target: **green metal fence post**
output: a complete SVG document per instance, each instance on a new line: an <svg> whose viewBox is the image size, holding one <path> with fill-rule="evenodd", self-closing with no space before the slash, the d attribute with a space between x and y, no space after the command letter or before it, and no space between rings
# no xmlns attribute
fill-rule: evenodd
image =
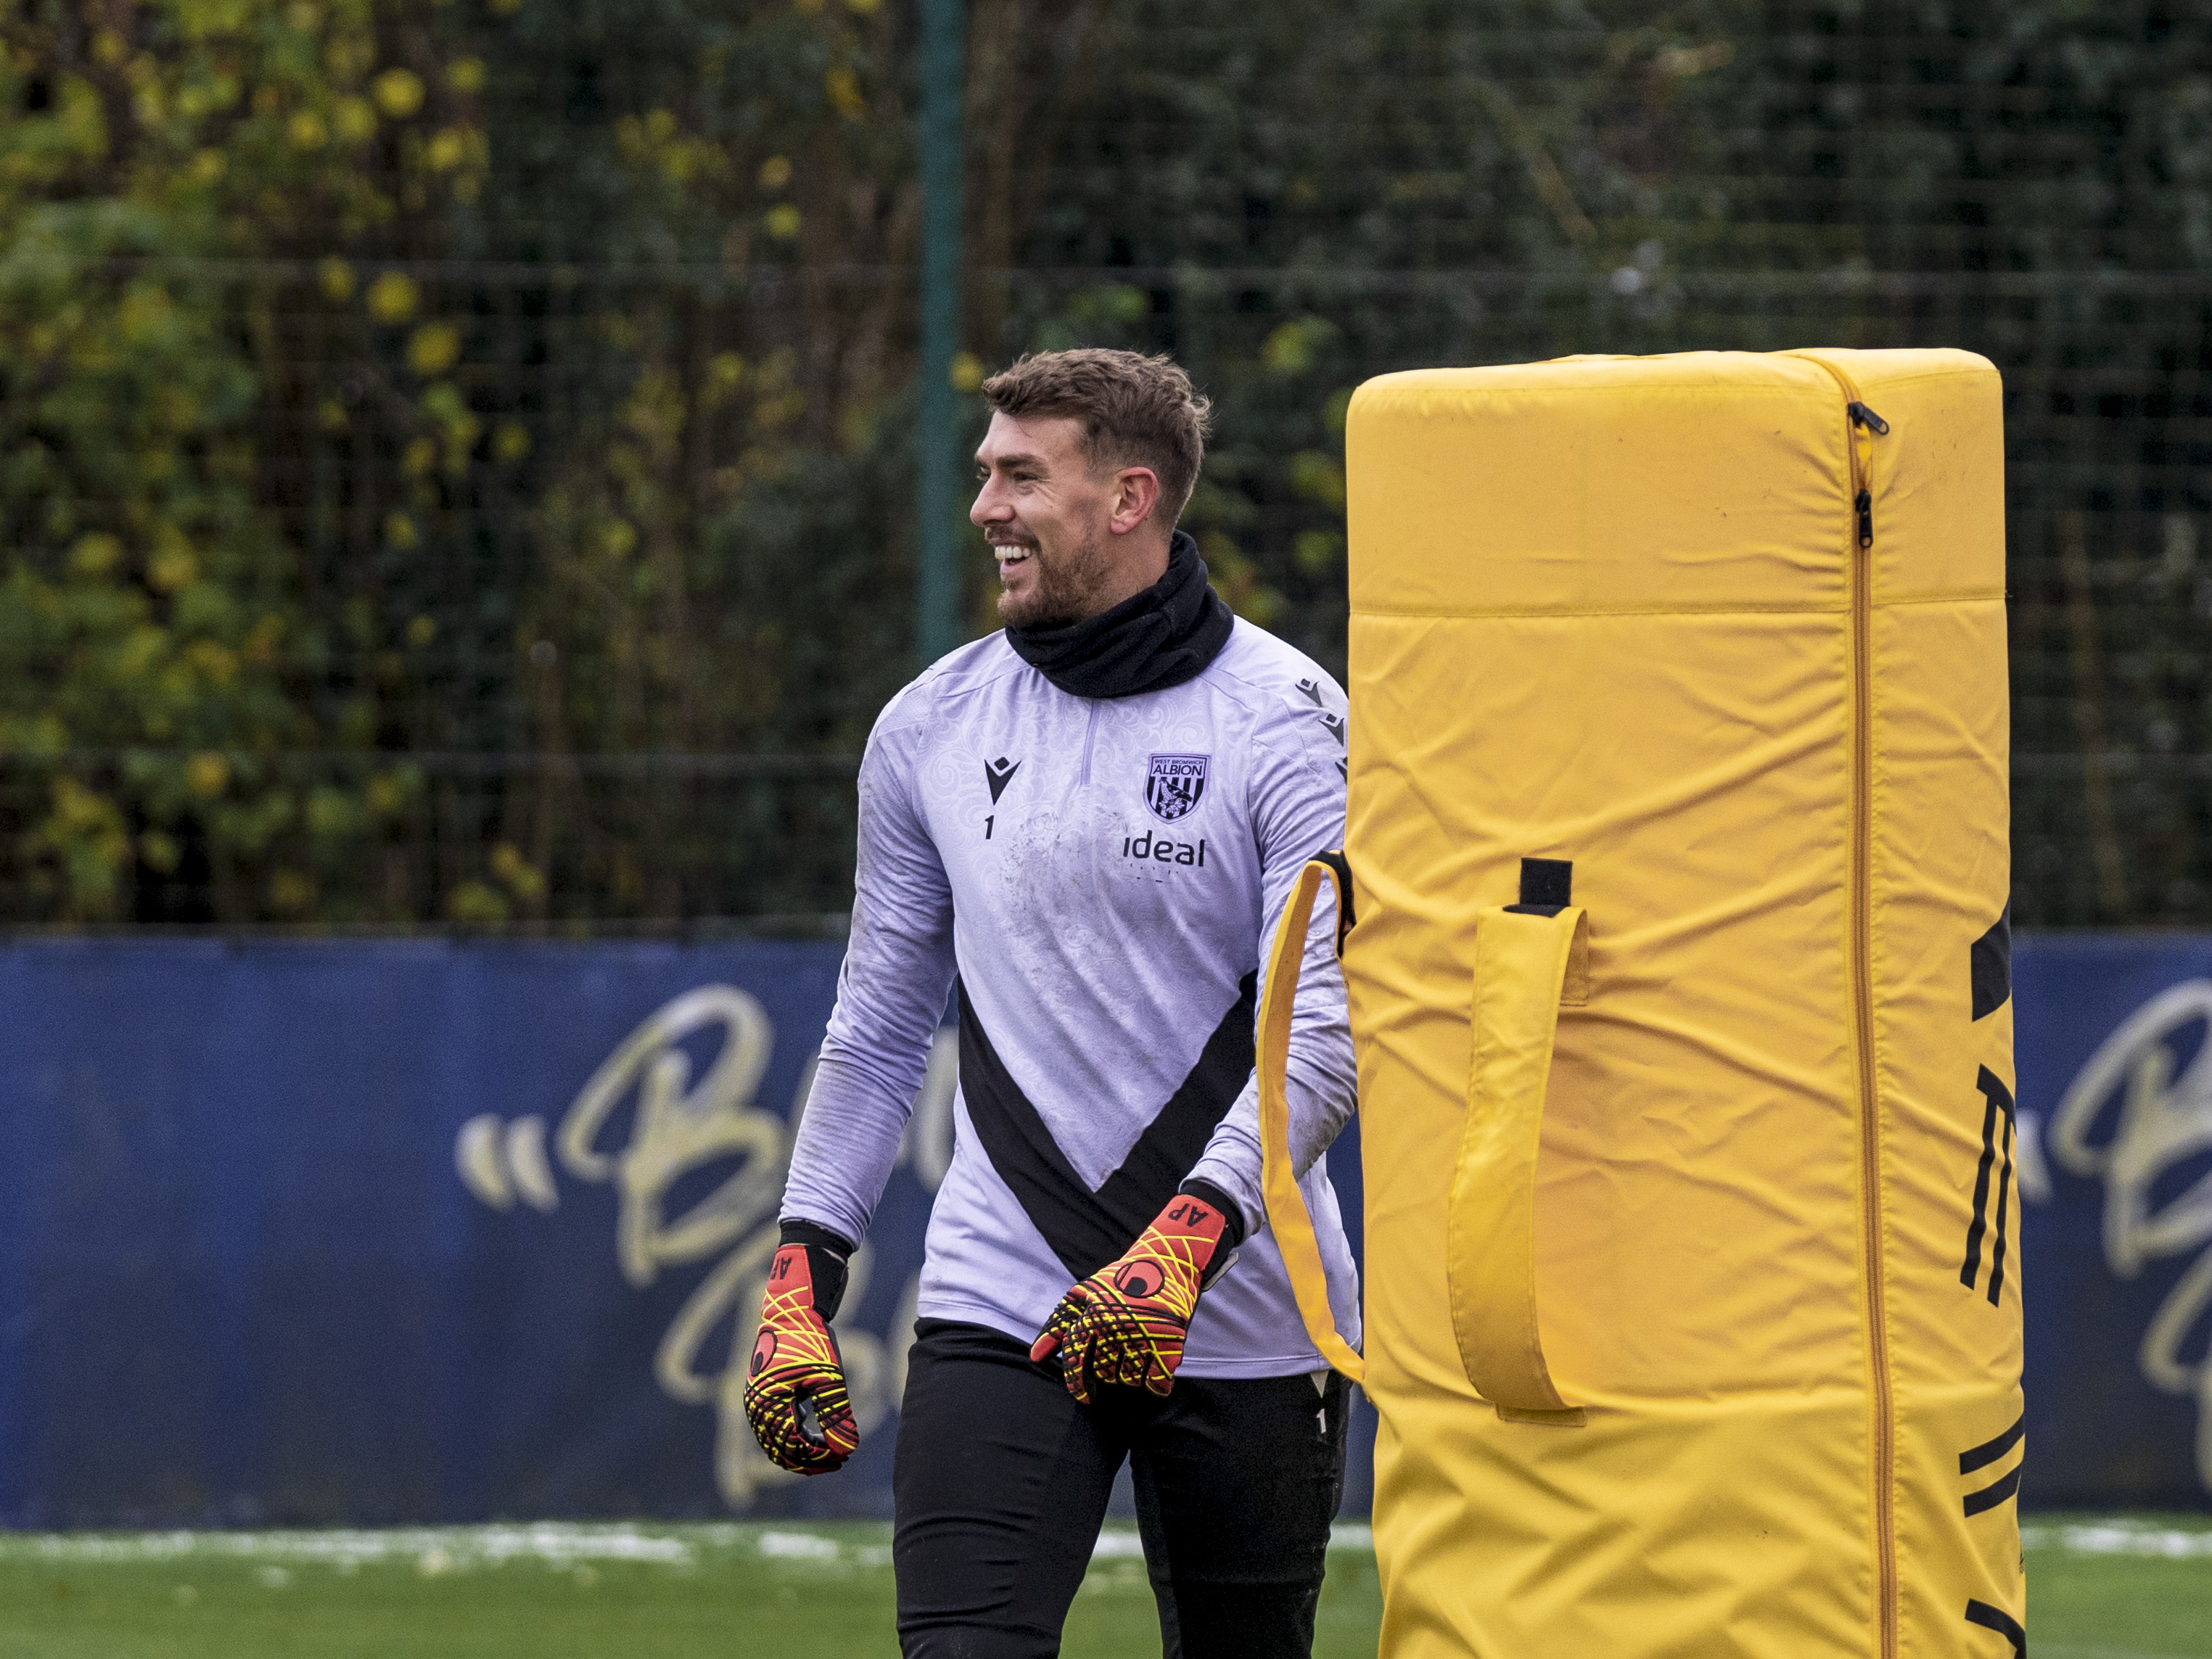
<svg viewBox="0 0 2212 1659"><path fill-rule="evenodd" d="M963 53L963 0L922 0L921 57L922 88L920 144L924 221L921 263L920 391L916 451L917 574L915 599L915 645L920 664L925 667L961 642L954 525L961 438L957 403L951 377L958 343L961 278Z"/></svg>

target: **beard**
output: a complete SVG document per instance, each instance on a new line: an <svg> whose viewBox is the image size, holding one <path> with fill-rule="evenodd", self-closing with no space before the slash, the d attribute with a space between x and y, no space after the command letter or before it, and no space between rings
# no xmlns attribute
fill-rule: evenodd
<svg viewBox="0 0 2212 1659"><path fill-rule="evenodd" d="M1081 620L1101 608L1095 602L1110 581L1113 566L1104 535L1096 533L1071 547L1051 552L1033 544L1029 562L1035 576L1031 588L1018 599L1011 592L1002 591L998 601L999 615L1008 626L1028 629L1057 628Z"/></svg>

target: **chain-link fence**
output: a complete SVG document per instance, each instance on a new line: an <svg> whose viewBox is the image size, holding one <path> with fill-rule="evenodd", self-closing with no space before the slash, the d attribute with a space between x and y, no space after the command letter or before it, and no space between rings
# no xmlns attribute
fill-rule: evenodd
<svg viewBox="0 0 2212 1659"><path fill-rule="evenodd" d="M830 925L848 903L855 760L875 710L911 672L915 21L896 4L764 6L244 5L244 32L206 47L151 0L104 35L94 8L0 7L0 508L9 529L0 614L0 917L16 926L509 927L561 932ZM2212 629L2212 21L2132 3L2087 16L2063 4L1288 4L1260 19L1206 0L970 1L964 386L1019 350L1090 342L1174 351L1217 400L1219 434L1188 520L1231 602L1340 672L1344 622L1341 408L1359 379L1398 368L1604 351L1954 344L1988 354L2007 380L2018 921L2031 926L2212 921L2212 711L2204 669ZM990 627L988 565L970 538L965 614ZM108 147L67 145L102 109Z"/></svg>

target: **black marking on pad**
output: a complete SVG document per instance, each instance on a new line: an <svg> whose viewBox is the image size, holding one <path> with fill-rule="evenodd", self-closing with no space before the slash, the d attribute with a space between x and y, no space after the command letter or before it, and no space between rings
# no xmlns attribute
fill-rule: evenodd
<svg viewBox="0 0 2212 1659"><path fill-rule="evenodd" d="M2024 1437L2025 1414L1997 1437L1961 1453L1959 1459L1959 1470L1961 1474L1971 1474L2003 1457Z"/></svg>
<svg viewBox="0 0 2212 1659"><path fill-rule="evenodd" d="M2027 1638L2023 1626L2002 1610L1977 1600L1969 1600L1964 1615L1968 1622L1996 1632L2006 1637L2011 1644L2016 1659L2024 1659L2027 1650Z"/></svg>
<svg viewBox="0 0 2212 1659"><path fill-rule="evenodd" d="M1521 861L1519 898L1517 903L1504 908L1510 913L1554 915L1572 902L1572 860L1524 858Z"/></svg>
<svg viewBox="0 0 2212 1659"><path fill-rule="evenodd" d="M1998 919L1970 948L1970 974L1972 1021L1978 1021L2002 1006L2011 996L2009 906L2008 902Z"/></svg>

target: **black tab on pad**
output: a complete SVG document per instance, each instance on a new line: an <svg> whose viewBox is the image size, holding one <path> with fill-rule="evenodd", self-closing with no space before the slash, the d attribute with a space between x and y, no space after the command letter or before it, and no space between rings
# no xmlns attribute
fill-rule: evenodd
<svg viewBox="0 0 2212 1659"><path fill-rule="evenodd" d="M1970 952L1970 982L1972 1019L1976 1022L2001 1008L2011 995L2011 943L2008 902L1995 923L1972 944Z"/></svg>
<svg viewBox="0 0 2212 1659"><path fill-rule="evenodd" d="M1519 902L1505 908L1510 912L1553 915L1571 903L1572 866L1571 860L1525 858L1521 860Z"/></svg>

